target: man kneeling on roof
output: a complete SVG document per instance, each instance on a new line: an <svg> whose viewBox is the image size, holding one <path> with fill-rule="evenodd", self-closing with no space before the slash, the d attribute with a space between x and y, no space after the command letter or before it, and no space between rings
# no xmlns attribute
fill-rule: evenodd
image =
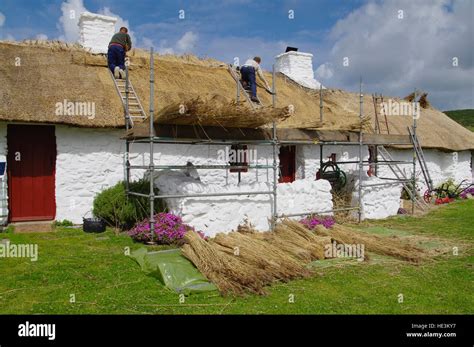
<svg viewBox="0 0 474 347"><path fill-rule="evenodd" d="M251 101L259 103L259 99L257 98L256 79L256 73L264 83L267 91L271 90L263 74L262 70L260 66L261 58L257 56L252 59L248 59L240 68L241 75L243 87L251 91Z"/></svg>
<svg viewBox="0 0 474 347"><path fill-rule="evenodd" d="M126 52L130 50L132 46L131 38L128 33L128 29L125 27L121 27L119 32L113 35L108 47L108 65L113 74L116 79L120 78L125 80L125 58Z"/></svg>

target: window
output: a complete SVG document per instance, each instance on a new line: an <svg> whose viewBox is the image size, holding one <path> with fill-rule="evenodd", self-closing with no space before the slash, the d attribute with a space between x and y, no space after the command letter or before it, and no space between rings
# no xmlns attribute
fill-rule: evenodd
<svg viewBox="0 0 474 347"><path fill-rule="evenodd" d="M232 145L230 150L229 153L229 163L231 167L234 166L238 167L245 166L244 168L230 168L230 172L235 172L239 173L244 172L248 172L248 153L247 145Z"/></svg>

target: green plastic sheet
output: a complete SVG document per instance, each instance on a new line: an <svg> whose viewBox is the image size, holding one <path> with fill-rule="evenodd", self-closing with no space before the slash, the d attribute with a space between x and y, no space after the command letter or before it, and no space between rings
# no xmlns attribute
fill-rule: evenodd
<svg viewBox="0 0 474 347"><path fill-rule="evenodd" d="M137 262L145 273L156 278L166 287L177 292L187 295L204 292L216 291L217 289L214 284L210 283L198 270L191 262L182 255L180 249L174 249L159 251L148 252L146 248L141 248L132 252L130 257Z"/></svg>

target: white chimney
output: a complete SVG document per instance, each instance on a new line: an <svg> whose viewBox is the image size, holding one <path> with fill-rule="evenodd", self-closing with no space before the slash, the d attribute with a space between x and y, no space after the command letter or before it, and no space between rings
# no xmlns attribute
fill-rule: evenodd
<svg viewBox="0 0 474 347"><path fill-rule="evenodd" d="M290 52L283 53L276 56L275 71L280 72L299 84L307 88L314 89L319 89L321 84L321 83L314 78L312 59L313 55L310 53L306 53L295 51L288 51Z"/></svg>
<svg viewBox="0 0 474 347"><path fill-rule="evenodd" d="M109 43L115 32L115 24L118 18L87 12L81 14L78 24L80 28L79 37L79 43L84 47L90 49L92 53L107 53Z"/></svg>

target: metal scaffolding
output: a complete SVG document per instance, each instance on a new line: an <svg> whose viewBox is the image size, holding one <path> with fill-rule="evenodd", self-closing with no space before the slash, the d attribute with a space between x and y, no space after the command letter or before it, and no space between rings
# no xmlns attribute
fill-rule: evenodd
<svg viewBox="0 0 474 347"><path fill-rule="evenodd" d="M358 210L358 221L362 220L362 188L370 185L362 185L363 168L372 163L363 160L363 133L362 124L358 134L358 141L317 141L279 140L277 136L277 127L275 121L272 122L272 135L270 139L254 140L193 139L178 138L157 136L154 127L154 85L155 77L153 47L150 51L150 98L149 121L149 132L148 137L137 139L131 139L126 135L125 155L124 159L125 167L125 183L127 196L145 197L149 199L150 207L150 231L153 240L155 227L154 212L155 199L235 196L268 195L272 197L272 203L271 230L274 230L277 220L283 218L353 210ZM272 165L247 165L243 166L227 165L202 165L192 166L196 169L223 170L244 168L251 169L272 169L273 175L273 180L271 189L267 191L255 191L220 193L194 194L155 194L154 181L154 171L168 169L188 169L188 165L154 165L154 144L182 144L205 145L267 145L272 147ZM320 171L323 163L323 145L359 145L359 157L357 161L337 161L337 164L358 164L358 175L359 179L358 190L358 205L322 211L314 211L286 214L278 214L277 203L278 194L277 192L279 167L278 162L278 148L282 145L320 145ZM149 194L130 191L131 170L146 170L149 174L150 179ZM130 165L130 143L149 143L149 165ZM127 63L125 90L126 94L124 108L125 122L127 133L131 128L129 105L129 71ZM273 65L272 70L273 79L272 86L272 106L276 107L275 69ZM362 121L363 111L362 79L359 88L360 108L359 116ZM320 97L320 121L323 122L323 93L321 85L319 93ZM393 178L394 182L381 183L376 185L385 185L398 184L402 181ZM377 165L390 165L391 161L381 161ZM237 82L237 100L239 100L241 91ZM415 165L415 162L401 162L396 163L409 163Z"/></svg>

